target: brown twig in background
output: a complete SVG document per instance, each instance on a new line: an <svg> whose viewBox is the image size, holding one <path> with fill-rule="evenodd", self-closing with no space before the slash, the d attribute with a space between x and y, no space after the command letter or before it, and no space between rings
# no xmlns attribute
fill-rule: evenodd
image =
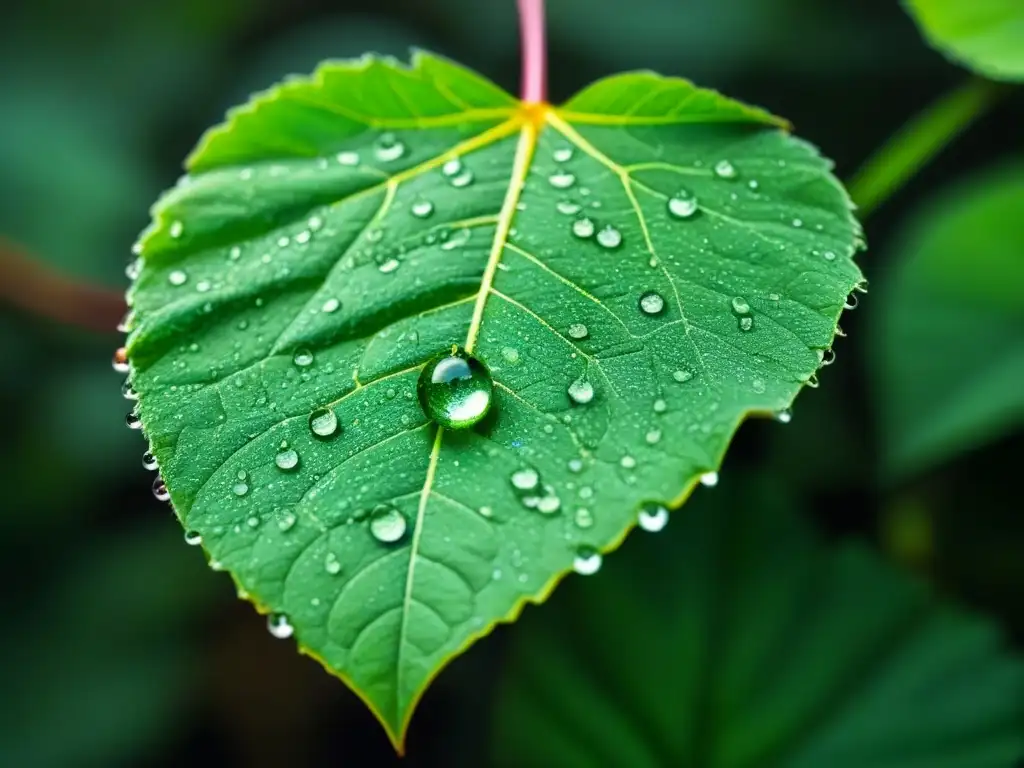
<svg viewBox="0 0 1024 768"><path fill-rule="evenodd" d="M127 308L123 293L104 287L87 284L61 274L27 254L25 250L0 237L0 303L7 303L58 322L100 332L114 332Z"/></svg>

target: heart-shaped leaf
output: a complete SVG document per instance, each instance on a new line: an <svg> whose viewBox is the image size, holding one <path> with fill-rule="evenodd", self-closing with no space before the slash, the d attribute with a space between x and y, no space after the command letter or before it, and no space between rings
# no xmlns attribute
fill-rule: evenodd
<svg viewBox="0 0 1024 768"><path fill-rule="evenodd" d="M702 475L709 481L740 421L752 412L780 412L814 375L831 343L845 298L861 279L851 257L860 240L847 197L813 148L790 137L776 118L685 82L642 73L611 78L585 89L562 108L521 104L478 76L436 57L417 55L410 69L381 59L325 64L311 80L294 80L257 97L206 136L188 161L189 174L160 200L140 245L128 350L140 417L176 512L189 533L271 619L275 634L295 633L301 648L351 685L373 709L398 745L424 687L447 661L499 621L513 620L526 600L541 600L574 563L615 547L633 524L639 504L651 499L680 504ZM423 400L444 423L476 423L463 429L439 428L420 406L416 385L426 365L460 345L480 362L475 379L425 387ZM471 370L464 359L437 367L445 375Z"/></svg>

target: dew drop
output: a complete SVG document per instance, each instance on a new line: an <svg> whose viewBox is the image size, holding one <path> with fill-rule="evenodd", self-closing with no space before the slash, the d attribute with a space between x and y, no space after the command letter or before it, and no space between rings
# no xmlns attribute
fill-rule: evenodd
<svg viewBox="0 0 1024 768"><path fill-rule="evenodd" d="M660 414L666 412L667 408L667 402L663 399L660 398L655 400L653 404L653 408L654 412Z"/></svg>
<svg viewBox="0 0 1024 768"><path fill-rule="evenodd" d="M291 637L294 633L294 628L289 621L286 615L281 613L275 613L269 615L267 619L267 627L270 634L277 639L286 639Z"/></svg>
<svg viewBox="0 0 1024 768"><path fill-rule="evenodd" d="M493 385L491 375L484 364L468 354L461 348L453 346L452 350L428 363L420 375L417 386L417 391L422 409L428 417L442 426L454 429L465 429L477 423L486 415L491 405Z"/></svg>
<svg viewBox="0 0 1024 768"><path fill-rule="evenodd" d="M665 304L663 297L655 291L649 291L642 294L639 300L639 306L642 312L649 315L656 315L663 312Z"/></svg>
<svg viewBox="0 0 1024 768"><path fill-rule="evenodd" d="M520 358L520 353L516 348L510 347L504 347L502 350L502 356L505 361L511 364L514 364L518 362Z"/></svg>
<svg viewBox="0 0 1024 768"><path fill-rule="evenodd" d="M695 196L685 191L680 191L667 200L667 208L670 215L678 219L688 219L693 217L698 211L698 202Z"/></svg>
<svg viewBox="0 0 1024 768"><path fill-rule="evenodd" d="M584 217L574 221L572 225L572 234L579 238L586 239L591 237L595 234L596 226L592 220Z"/></svg>
<svg viewBox="0 0 1024 768"><path fill-rule="evenodd" d="M375 157L382 162L391 162L399 159L405 154L406 150L404 143L399 140L393 133L387 132L379 137L375 145L374 150Z"/></svg>
<svg viewBox="0 0 1024 768"><path fill-rule="evenodd" d="M329 314L333 313L339 309L341 305L339 300L335 298L328 298L322 306L322 311Z"/></svg>
<svg viewBox="0 0 1024 768"><path fill-rule="evenodd" d="M648 532L658 532L664 529L667 524L669 517L668 509L662 505L658 504L646 504L640 510L638 516L638 523L641 529Z"/></svg>
<svg viewBox="0 0 1024 768"><path fill-rule="evenodd" d="M684 383L691 380L693 376L692 372L685 370L675 370L672 375L674 380L679 383Z"/></svg>
<svg viewBox="0 0 1024 768"><path fill-rule="evenodd" d="M129 429L138 430L142 428L142 424L140 419L134 411L127 414L125 419L126 425Z"/></svg>
<svg viewBox="0 0 1024 768"><path fill-rule="evenodd" d="M115 352L112 359L112 366L114 371L118 373L125 374L130 371L130 366L128 361L127 352L125 347L119 347Z"/></svg>
<svg viewBox="0 0 1024 768"><path fill-rule="evenodd" d="M562 190L570 188L575 184L576 178L573 174L566 171L559 171L548 177L549 184L556 189L562 189Z"/></svg>
<svg viewBox="0 0 1024 768"><path fill-rule="evenodd" d="M567 392L572 401L581 405L590 403L593 400L595 392L592 384L583 377L580 377L569 385Z"/></svg>
<svg viewBox="0 0 1024 768"><path fill-rule="evenodd" d="M324 563L324 570L330 575L338 575L341 571L341 563L335 553L330 552L325 556Z"/></svg>
<svg viewBox="0 0 1024 768"><path fill-rule="evenodd" d="M395 258L389 258L379 265L378 269L381 273L388 274L396 271L400 266L400 262Z"/></svg>
<svg viewBox="0 0 1024 768"><path fill-rule="evenodd" d="M570 147L564 147L553 150L552 156L555 161L561 163L569 161L573 155L573 149Z"/></svg>
<svg viewBox="0 0 1024 768"><path fill-rule="evenodd" d="M856 309L859 303L859 299L855 293L850 293L844 305L844 309L849 310Z"/></svg>
<svg viewBox="0 0 1024 768"><path fill-rule="evenodd" d="M634 469L637 465L636 459L632 456L627 454L622 457L619 462L622 467L626 469Z"/></svg>
<svg viewBox="0 0 1024 768"><path fill-rule="evenodd" d="M782 409L784 410L777 411L774 416L775 420L783 424L787 424L791 422L792 418L792 411L789 409Z"/></svg>
<svg viewBox="0 0 1024 768"><path fill-rule="evenodd" d="M739 315L745 315L750 313L751 308L748 302L743 297L737 296L732 298L731 302L732 310Z"/></svg>
<svg viewBox="0 0 1024 768"><path fill-rule="evenodd" d="M369 525L370 531L374 538L383 543L394 543L400 540L405 534L407 527L407 520L398 509L389 505L378 505L371 514Z"/></svg>
<svg viewBox="0 0 1024 768"><path fill-rule="evenodd" d="M278 529L283 532L287 532L294 526L297 521L296 517L292 512L287 512L277 521Z"/></svg>
<svg viewBox="0 0 1024 768"><path fill-rule="evenodd" d="M122 394L125 399L132 401L138 400L139 396L133 387L130 380L126 379L122 385Z"/></svg>
<svg viewBox="0 0 1024 768"><path fill-rule="evenodd" d="M341 432L337 417L333 409L328 407L314 410L309 418L309 428L316 437L325 439L332 437Z"/></svg>
<svg viewBox="0 0 1024 768"><path fill-rule="evenodd" d="M835 362L836 356L835 352L832 348L828 348L822 352L821 362L821 366L826 367L831 365Z"/></svg>
<svg viewBox="0 0 1024 768"><path fill-rule="evenodd" d="M608 225L603 228L597 233L596 240L598 244L607 249L615 249L621 245L623 238L621 233L614 227Z"/></svg>
<svg viewBox="0 0 1024 768"><path fill-rule="evenodd" d="M543 514L548 515L554 514L560 509L561 501L557 495L555 495L552 488L546 487L546 495L538 499L536 503L536 507L537 511Z"/></svg>
<svg viewBox="0 0 1024 768"><path fill-rule="evenodd" d="M583 464L582 460L578 458L573 459L569 460L567 465L570 472L577 473L581 472L583 468Z"/></svg>
<svg viewBox="0 0 1024 768"><path fill-rule="evenodd" d="M352 167L360 164L360 158L357 152L351 151L341 151L336 156L336 160L340 165Z"/></svg>
<svg viewBox="0 0 1024 768"><path fill-rule="evenodd" d="M586 339L589 334L587 327L581 323L573 323L568 328L568 335L573 339L579 340Z"/></svg>
<svg viewBox="0 0 1024 768"><path fill-rule="evenodd" d="M184 540L187 545L192 546L199 546L202 542L202 537L200 533L192 530L186 530L184 533Z"/></svg>
<svg viewBox="0 0 1024 768"><path fill-rule="evenodd" d="M702 485L709 487L713 487L717 485L719 477L717 472L713 471L703 473L699 478Z"/></svg>
<svg viewBox="0 0 1024 768"><path fill-rule="evenodd" d="M824 259L828 261L834 261L836 258L836 253L830 250L826 250L823 254Z"/></svg>
<svg viewBox="0 0 1024 768"><path fill-rule="evenodd" d="M535 489L539 482L539 476L537 472L530 468L515 471L511 476L511 484L516 490L523 491L531 491Z"/></svg>
<svg viewBox="0 0 1024 768"><path fill-rule="evenodd" d="M410 206L411 213L418 218L426 218L432 215L434 211L434 207L433 203L427 200L417 200Z"/></svg>
<svg viewBox="0 0 1024 768"><path fill-rule="evenodd" d="M602 564L602 556L594 547L579 547L573 561L573 568L576 573L583 575L592 575L598 572Z"/></svg>
<svg viewBox="0 0 1024 768"><path fill-rule="evenodd" d="M754 321L752 317L748 316L744 316L739 319L738 325L740 330L744 332L748 332L752 330L754 326Z"/></svg>
<svg viewBox="0 0 1024 768"><path fill-rule="evenodd" d="M730 161L722 159L714 167L714 172L717 177L724 179L734 179L737 175L736 169Z"/></svg>
<svg viewBox="0 0 1024 768"><path fill-rule="evenodd" d="M283 448L275 455L275 463L280 470L289 471L295 470L299 464L299 455L294 449L288 448Z"/></svg>
<svg viewBox="0 0 1024 768"><path fill-rule="evenodd" d="M169 283L174 286L182 286L187 282L188 278L187 274L182 270L174 270L169 273L168 278Z"/></svg>
<svg viewBox="0 0 1024 768"><path fill-rule="evenodd" d="M169 228L169 234L171 238L176 239L180 238L183 233L184 229L183 223L179 220L175 220L177 221L172 222Z"/></svg>
<svg viewBox="0 0 1024 768"><path fill-rule="evenodd" d="M313 233L321 229L323 225L323 219L319 216L314 215L308 219L307 223L309 228Z"/></svg>
<svg viewBox="0 0 1024 768"><path fill-rule="evenodd" d="M464 245L471 239L471 231L467 228L463 228L458 230L447 240L440 246L443 251L451 251Z"/></svg>
<svg viewBox="0 0 1024 768"><path fill-rule="evenodd" d="M482 517L489 518L493 517L493 509L489 506L481 506L478 510L478 512Z"/></svg>
<svg viewBox="0 0 1024 768"><path fill-rule="evenodd" d="M240 479L239 481L235 483L232 487L232 491L236 496L241 497L245 496L249 491L249 487L246 481Z"/></svg>
<svg viewBox="0 0 1024 768"><path fill-rule="evenodd" d="M301 367L309 367L314 361L314 354L307 348L298 348L293 355L293 361L296 366Z"/></svg>
<svg viewBox="0 0 1024 768"><path fill-rule="evenodd" d="M448 178L451 178L458 175L462 171L463 167L461 160L457 157L447 160L442 166L441 169L443 175Z"/></svg>
<svg viewBox="0 0 1024 768"><path fill-rule="evenodd" d="M128 279L133 281L137 279L141 270L141 261L137 259L128 264L125 269L125 274Z"/></svg>
<svg viewBox="0 0 1024 768"><path fill-rule="evenodd" d="M157 477L152 484L152 491L155 498L161 502L166 502L170 500L170 495L165 483L160 477Z"/></svg>
<svg viewBox="0 0 1024 768"><path fill-rule="evenodd" d="M158 467L158 462L155 456L151 452L147 451L142 455L142 465L145 470L156 470Z"/></svg>
<svg viewBox="0 0 1024 768"><path fill-rule="evenodd" d="M803 220L799 218L794 218L791 223L794 228L803 228L804 224Z"/></svg>
<svg viewBox="0 0 1024 768"><path fill-rule="evenodd" d="M584 529L592 527L594 523L594 518L592 512L588 509L580 506L576 511L574 515L574 521L577 527Z"/></svg>
<svg viewBox="0 0 1024 768"><path fill-rule="evenodd" d="M563 215L575 215L581 210L581 206L575 203L568 201L561 201L556 204L556 210Z"/></svg>
<svg viewBox="0 0 1024 768"><path fill-rule="evenodd" d="M657 429L653 429L648 431L646 435L646 442L651 445L657 444L661 440L662 434L661 430Z"/></svg>

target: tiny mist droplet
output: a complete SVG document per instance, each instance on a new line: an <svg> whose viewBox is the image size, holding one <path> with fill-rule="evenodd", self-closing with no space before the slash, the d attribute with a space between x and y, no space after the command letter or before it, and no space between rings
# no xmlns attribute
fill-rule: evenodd
<svg viewBox="0 0 1024 768"><path fill-rule="evenodd" d="M493 395L493 382L486 365L454 345L449 353L436 358L426 365L419 378L417 388L420 404L427 417L442 426L454 429L468 428L479 422L490 409Z"/></svg>

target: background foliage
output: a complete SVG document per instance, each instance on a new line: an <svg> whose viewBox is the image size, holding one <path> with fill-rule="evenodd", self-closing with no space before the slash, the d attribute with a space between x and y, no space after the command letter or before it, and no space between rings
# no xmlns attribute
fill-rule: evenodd
<svg viewBox="0 0 1024 768"><path fill-rule="evenodd" d="M0 719L0 763L15 765L314 765L326 760L385 765L393 759L386 737L354 697L291 646L271 638L252 609L236 600L227 576L210 574L197 551L182 544L178 525L149 492L150 477L139 466L142 442L123 427L124 403L108 361L117 339L57 327L0 306L0 397L6 428L0 548L8 626L1 655L9 705ZM837 343L838 363L821 375L822 386L799 397L792 423L748 422L730 451L718 490L699 490L696 500L722 492L751 468L765 469L804 516L826 534L856 535L899 567L931 580L942 594L1008 628L1016 649L1024 642L1024 522L1012 478L1024 445L1019 380L1022 308L1009 268L1018 274L1024 217L990 210L1020 191L1022 96L1015 92L867 222L870 251L859 259L873 289L842 323L850 338ZM195 138L230 106L289 72L309 72L321 58L358 55L367 50L404 56L411 44L437 50L516 90L518 54L512 2L381 0L374 2L157 2L9 3L0 14L0 170L0 232L73 274L121 288L131 242L148 221L147 206L175 177ZM617 0L551 2L552 98L557 101L599 76L636 66L684 75L790 118L800 133L836 159L842 179L918 109L964 79L966 74L924 44L912 19L890 0L815 3L797 0L636 0L626 14ZM495 734L490 715L503 692L502 671L531 639L511 626L456 661L427 695L411 730L407 764L484 765ZM956 347L947 329L978 304L986 310ZM597 588L598 579L565 590L564 601ZM526 618L542 624L554 614L531 607ZM888 588L868 580L868 597L884 598Z"/></svg>

